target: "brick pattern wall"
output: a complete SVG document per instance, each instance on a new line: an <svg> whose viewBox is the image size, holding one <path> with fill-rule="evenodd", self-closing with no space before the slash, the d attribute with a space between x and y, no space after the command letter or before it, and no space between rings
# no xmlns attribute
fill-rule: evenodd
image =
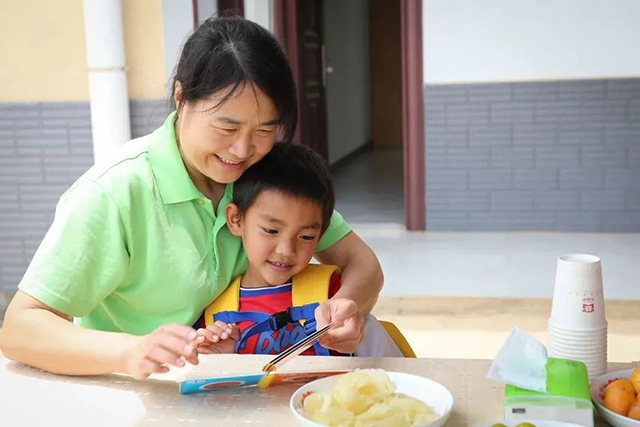
<svg viewBox="0 0 640 427"><path fill-rule="evenodd" d="M640 79L571 81L427 86L425 90L426 220L427 230L464 230L483 231L506 230L595 231L640 231Z"/></svg>
<svg viewBox="0 0 640 427"><path fill-rule="evenodd" d="M66 102L62 103L32 103L0 104L0 291L13 292L52 221L57 200L66 189L93 164L93 153L89 104L85 102ZM161 100L135 100L130 103L133 137L141 136L154 130L163 122L168 110Z"/></svg>

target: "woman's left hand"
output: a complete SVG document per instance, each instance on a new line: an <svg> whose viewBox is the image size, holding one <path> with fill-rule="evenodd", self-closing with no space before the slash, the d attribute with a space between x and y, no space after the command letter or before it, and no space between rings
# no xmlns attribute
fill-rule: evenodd
<svg viewBox="0 0 640 427"><path fill-rule="evenodd" d="M342 322L342 325L337 327L329 332L320 339L320 344L324 347L343 353L351 354L355 352L359 346L364 334L364 319L357 305L353 300L345 298L332 298L324 302L317 307L315 311L316 325L317 330L333 322Z"/></svg>

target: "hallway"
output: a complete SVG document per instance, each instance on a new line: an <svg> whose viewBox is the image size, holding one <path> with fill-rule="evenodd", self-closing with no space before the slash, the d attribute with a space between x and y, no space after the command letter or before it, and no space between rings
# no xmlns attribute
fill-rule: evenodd
<svg viewBox="0 0 640 427"><path fill-rule="evenodd" d="M334 185L336 194L336 210L341 213L350 224L375 223L404 224L403 175L403 159L401 150L373 150L369 149L338 165L333 172Z"/></svg>

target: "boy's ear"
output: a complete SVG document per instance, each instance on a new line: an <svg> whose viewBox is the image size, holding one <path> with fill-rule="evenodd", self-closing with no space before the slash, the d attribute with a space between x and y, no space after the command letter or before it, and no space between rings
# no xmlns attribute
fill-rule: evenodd
<svg viewBox="0 0 640 427"><path fill-rule="evenodd" d="M228 227L231 233L235 236L241 237L242 232L241 215L239 209L237 205L233 203L229 203L225 208L225 216Z"/></svg>

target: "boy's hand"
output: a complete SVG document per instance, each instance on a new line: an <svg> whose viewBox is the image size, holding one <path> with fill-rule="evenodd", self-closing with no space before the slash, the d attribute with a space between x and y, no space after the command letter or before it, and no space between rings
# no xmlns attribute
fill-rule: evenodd
<svg viewBox="0 0 640 427"><path fill-rule="evenodd" d="M364 334L364 319L358 308L357 304L353 300L345 298L332 298L324 302L315 309L316 329L320 329L330 323L338 321L343 321L342 325L337 327L329 332L320 339L320 344L325 347L343 353L354 353L359 346Z"/></svg>
<svg viewBox="0 0 640 427"><path fill-rule="evenodd" d="M193 365L198 364L198 353L195 346L190 342L197 338L196 331L187 326L176 324L170 324L161 326L146 336L131 336L131 344L124 351L122 355L122 370L137 379L143 379L154 373L165 373L169 371L168 364L180 367L185 366L185 360Z"/></svg>
<svg viewBox="0 0 640 427"><path fill-rule="evenodd" d="M240 331L237 325L233 324L227 324L221 321L217 321L212 325L208 325L206 329L201 328L197 330L197 337L194 343L199 353L204 354L232 354L236 352L236 344L240 337Z"/></svg>

